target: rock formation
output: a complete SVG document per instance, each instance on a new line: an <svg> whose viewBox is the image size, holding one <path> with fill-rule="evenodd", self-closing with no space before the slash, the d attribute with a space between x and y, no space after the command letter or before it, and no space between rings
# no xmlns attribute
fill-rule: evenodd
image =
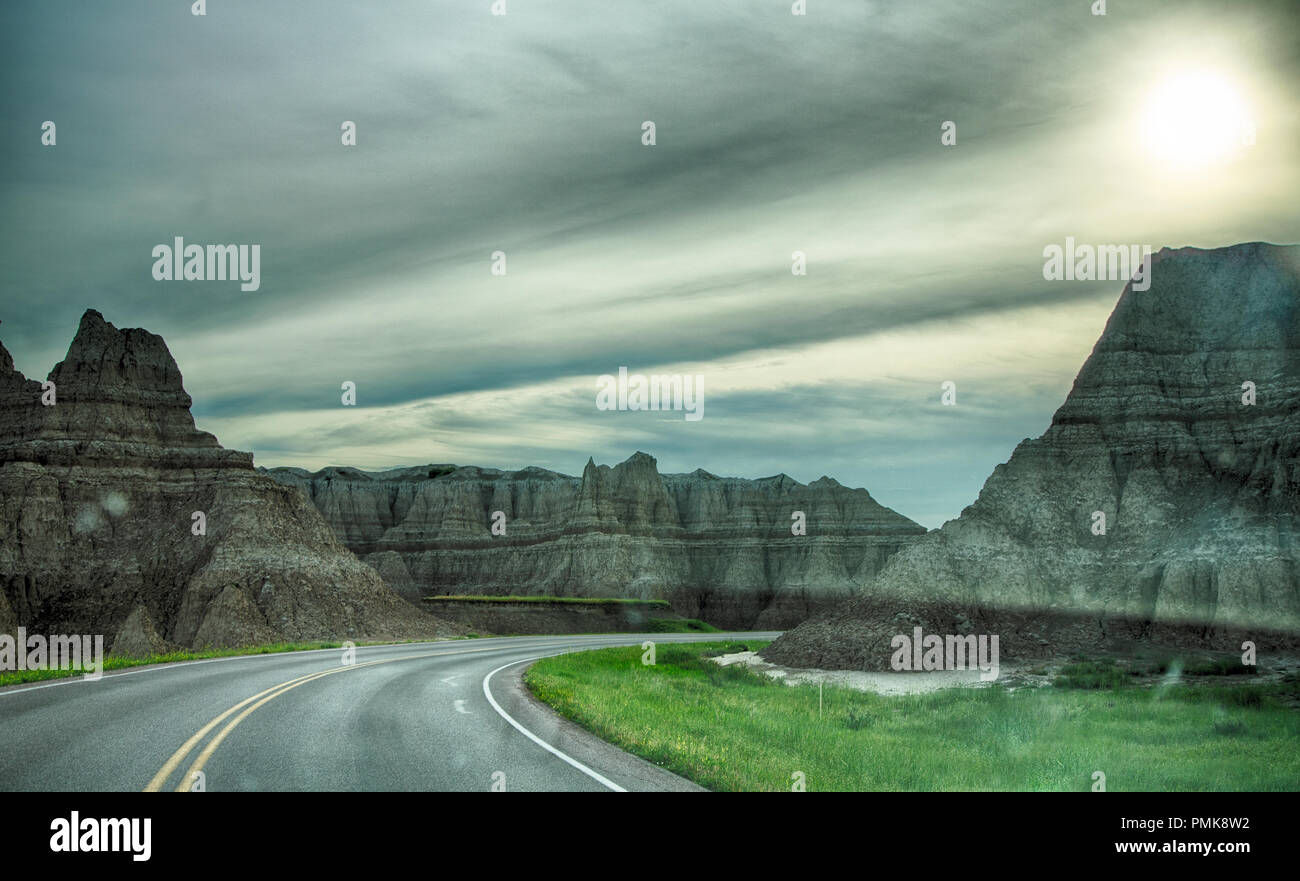
<svg viewBox="0 0 1300 881"><path fill-rule="evenodd" d="M389 586L413 599L432 593L614 597L669 600L677 613L724 627L788 627L841 598L878 570L899 547L925 533L924 528L876 502L865 489L847 489L826 476L806 486L784 475L757 480L718 477L701 470L688 474L659 474L654 457L639 452L613 468L589 461L581 478L532 467L514 472L443 464L379 472L333 467L313 473L288 467L268 472L285 484L302 488L348 547L383 575ZM792 514L800 510L806 517L806 535L792 534ZM505 535L492 535L492 518L495 511L504 513Z"/></svg>
<svg viewBox="0 0 1300 881"><path fill-rule="evenodd" d="M449 628L405 603L342 545L302 495L254 471L251 454L222 448L211 434L196 430L180 373L162 338L141 329L118 330L94 310L86 312L66 357L49 375L50 391L15 370L10 354L0 344L0 628L57 634L102 634L132 653L169 646L231 646L279 640L430 636ZM194 512L202 512L207 534L199 534Z"/></svg>
<svg viewBox="0 0 1300 881"><path fill-rule="evenodd" d="M887 669L890 636L922 625L927 633L1001 632L1003 655L1091 645L1119 639L1157 639L1237 650L1243 637L1276 644L1300 628L1300 248L1251 243L1216 250L1164 249L1154 256L1151 288L1143 293L1126 287L1099 341L1044 435L1024 441L989 477L977 500L957 518L905 548L863 586L861 596L783 636L763 653L775 662L799 666Z"/></svg>

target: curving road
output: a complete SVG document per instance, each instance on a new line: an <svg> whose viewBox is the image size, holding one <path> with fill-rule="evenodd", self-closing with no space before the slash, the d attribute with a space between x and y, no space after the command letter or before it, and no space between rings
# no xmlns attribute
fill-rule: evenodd
<svg viewBox="0 0 1300 881"><path fill-rule="evenodd" d="M90 682L79 678L0 690L0 791L90 791L187 790L200 783L209 791L488 791L495 786L510 791L693 790L696 785L595 738L536 703L519 682L529 659L576 650L642 643L776 638L777 633L621 634L492 638L356 648L355 664L345 665L339 649L217 659L129 669Z"/></svg>

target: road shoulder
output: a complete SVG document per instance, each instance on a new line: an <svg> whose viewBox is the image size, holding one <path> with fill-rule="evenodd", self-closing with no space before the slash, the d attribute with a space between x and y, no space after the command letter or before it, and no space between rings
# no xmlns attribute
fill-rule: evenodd
<svg viewBox="0 0 1300 881"><path fill-rule="evenodd" d="M665 769L627 752L599 738L577 725L563 718L534 697L523 682L523 675L535 661L518 664L504 670L493 679L493 694L504 710L519 723L556 749L612 780L629 791L703 792L708 790Z"/></svg>

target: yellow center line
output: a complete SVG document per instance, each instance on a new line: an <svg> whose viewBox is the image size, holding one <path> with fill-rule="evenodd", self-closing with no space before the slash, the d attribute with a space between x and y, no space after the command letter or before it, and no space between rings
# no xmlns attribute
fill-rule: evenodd
<svg viewBox="0 0 1300 881"><path fill-rule="evenodd" d="M214 718L192 736L171 756L143 790L147 792L159 792L170 777L190 753L214 728L233 714L247 707L220 732L201 752L181 779L174 791L187 792L189 783L212 755L221 742L252 712L284 693L308 682L336 673L380 664L439 656L501 651L500 645L486 648L457 651L435 652L375 660L333 668L303 675L271 687L240 702ZM545 647L568 644L556 643Z"/></svg>
<svg viewBox="0 0 1300 881"><path fill-rule="evenodd" d="M144 789L145 793L160 791L165 782L190 752L212 729L232 714L248 704L274 692L288 685L307 681L344 667L304 675L273 686L238 703L211 720L202 728L192 736L172 755Z"/></svg>
<svg viewBox="0 0 1300 881"><path fill-rule="evenodd" d="M184 792L189 790L189 784L197 775L224 739L249 715L263 705L290 690L311 681L348 670L360 665L351 665L330 670L309 678L294 682L254 703L237 716L204 747L188 770L181 778L174 791ZM383 661L369 662L366 666L382 663L387 663L397 659L387 659Z"/></svg>

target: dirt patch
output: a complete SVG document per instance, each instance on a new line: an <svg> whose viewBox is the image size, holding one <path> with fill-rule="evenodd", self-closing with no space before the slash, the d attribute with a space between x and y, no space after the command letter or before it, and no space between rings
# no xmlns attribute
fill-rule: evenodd
<svg viewBox="0 0 1300 881"><path fill-rule="evenodd" d="M1080 665L1090 669L1113 670L1122 685L1145 688L1162 687L1176 684L1192 687L1228 687L1282 683L1291 687L1278 696L1287 704L1300 710L1300 655L1287 653L1261 659L1253 672L1214 672L1214 667L1237 657L1220 653L1191 653L1171 656L1162 652L1096 652L1085 659L1079 654L1038 659L1031 662L1001 663L996 681L981 681L979 670L902 672L883 672L792 667L770 662L752 650L718 656L710 659L723 666L741 665L788 685L817 684L835 685L883 695L921 694L954 687L979 688L997 684L1011 690L1051 686L1073 675L1078 680Z"/></svg>
<svg viewBox="0 0 1300 881"><path fill-rule="evenodd" d="M842 686L883 695L894 695L924 693L952 687L985 687L991 685L992 681L981 681L979 670L903 672L875 672L787 667L767 662L755 652L749 651L718 656L711 660L724 666L737 664L747 667L788 685L823 684ZM1020 671L1004 665L1000 670L999 681L1005 684L1007 679L1020 676Z"/></svg>

